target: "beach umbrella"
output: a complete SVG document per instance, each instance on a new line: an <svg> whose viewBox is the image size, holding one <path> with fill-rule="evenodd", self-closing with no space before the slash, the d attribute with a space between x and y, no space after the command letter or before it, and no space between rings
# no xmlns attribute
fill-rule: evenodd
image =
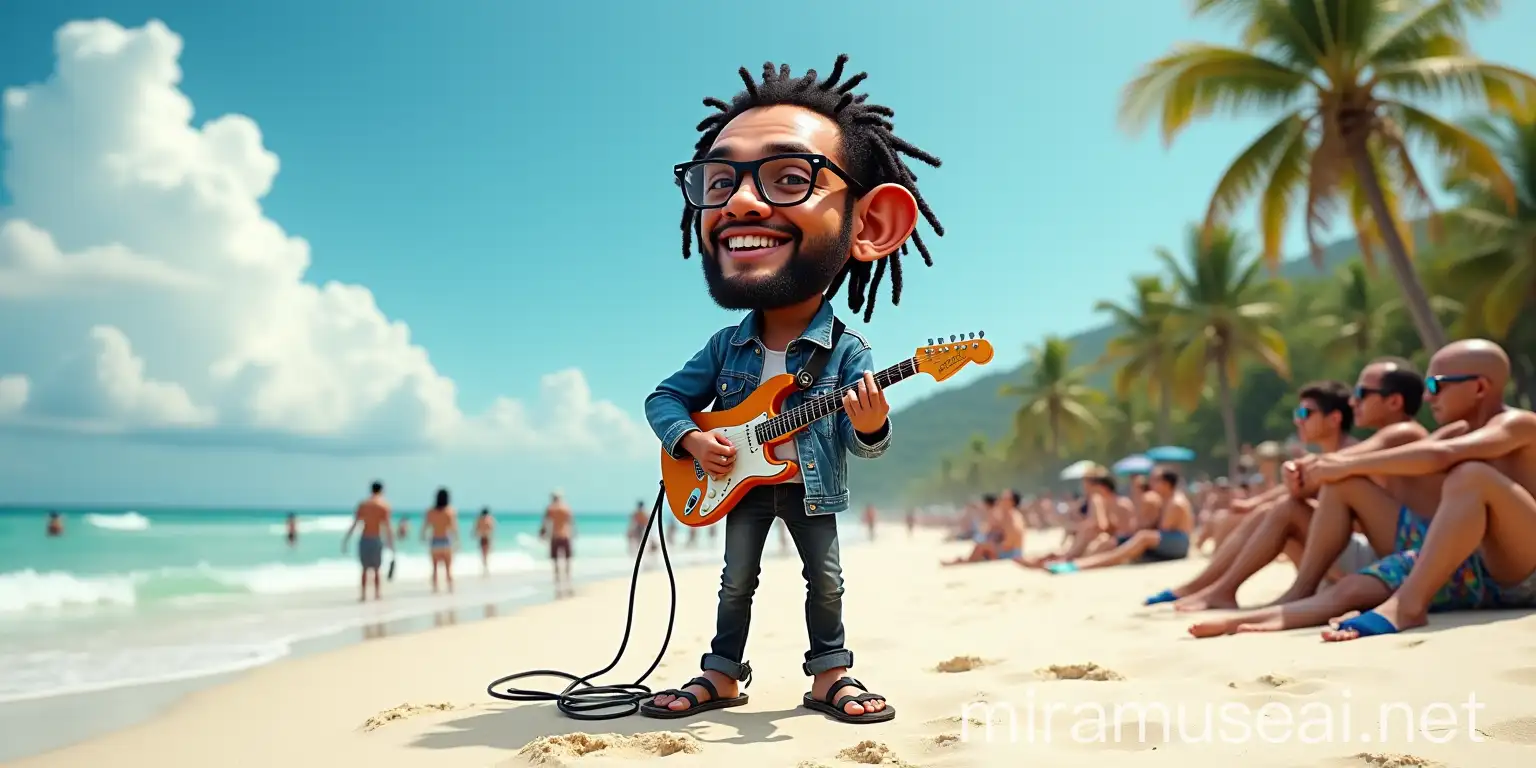
<svg viewBox="0 0 1536 768"><path fill-rule="evenodd" d="M1190 462L1196 458L1196 453L1189 448L1177 446L1159 446L1146 451L1145 457L1155 462Z"/></svg>
<svg viewBox="0 0 1536 768"><path fill-rule="evenodd" d="M1148 474L1152 469L1155 462L1151 459L1144 455L1137 454L1125 457L1114 464L1112 469L1118 475L1127 476Z"/></svg>
<svg viewBox="0 0 1536 768"><path fill-rule="evenodd" d="M1080 480L1091 470L1097 465L1091 460L1081 460L1070 465L1061 471L1060 475L1060 479L1065 480Z"/></svg>

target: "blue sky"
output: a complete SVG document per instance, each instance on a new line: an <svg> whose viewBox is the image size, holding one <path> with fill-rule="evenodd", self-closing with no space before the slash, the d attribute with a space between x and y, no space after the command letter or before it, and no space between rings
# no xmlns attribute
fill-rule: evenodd
<svg viewBox="0 0 1536 768"><path fill-rule="evenodd" d="M772 4L427 2L260 3L31 1L11 4L0 32L0 87L42 84L55 70L54 33L67 20L105 18L132 29L157 18L182 39L180 89L193 104L193 126L227 113L248 116L280 166L259 212L310 246L306 283L365 286L387 320L404 324L436 373L454 384L457 410L473 416L510 397L539 413L541 376L578 368L592 395L639 421L643 397L715 329L738 319L709 302L696 261L680 259L671 165L689 155L704 95L728 97L741 86L734 70L771 60L826 72L838 52L848 52L874 100L895 108L898 134L944 159L943 169L920 171L922 189L950 234L930 241L936 266L909 263L902 306L882 302L866 332L884 365L936 334L984 329L1000 351L992 366L1014 366L1045 333L1069 333L1097 324L1093 300L1123 296L1131 273L1154 270L1153 247L1178 244L1185 223L1201 214L1219 172L1263 122L1225 119L1197 126L1166 150L1155 135L1126 136L1115 121L1119 91L1140 65L1182 40L1229 41L1231 29L1188 20L1182 0L1085 0L1073 3L967 1L945 11L914 1ZM326 506L349 503L375 475L385 478L397 499L426 501L437 484L447 484L467 503L528 508L558 484L578 505L611 510L653 493L655 469L649 450L473 451L454 445L392 456L360 455L356 442L319 450L267 439L160 440L36 430L0 432L0 500ZM177 362L175 338L153 341L146 316L197 337L201 314L175 316L154 301L118 307L146 380L205 373L211 360ZM1536 29L1536 5L1514 2L1496 22L1473 31L1484 57L1536 70L1536 56L1518 31ZM53 307L7 303L0 293L0 323L12 334L51 338ZM93 304L72 304L58 338L83 338ZM0 223L26 210L20 189L0 190ZM50 228L65 253L95 245L82 223L77 238ZM921 379L891 391L898 407L933 390ZM9 146L0 170L23 176ZM41 160L26 178L50 175Z"/></svg>

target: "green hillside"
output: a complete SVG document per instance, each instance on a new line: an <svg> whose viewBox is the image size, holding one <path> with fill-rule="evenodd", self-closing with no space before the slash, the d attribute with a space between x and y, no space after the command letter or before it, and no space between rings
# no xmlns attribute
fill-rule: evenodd
<svg viewBox="0 0 1536 768"><path fill-rule="evenodd" d="M880 461L850 461L850 490L860 503L897 504L914 479L932 474L944 454L961 454L973 435L981 434L992 440L1008 437L1018 400L998 394L1003 384L1024 381L1027 364L980 378L963 387L944 389L893 414L900 435ZM1279 274L1287 278L1319 277L1360 255L1357 243L1352 236L1326 247L1321 271L1308 257L1293 259L1283 264ZM1088 364L1100 358L1115 329L1106 324L1072 336L1074 364ZM1107 388L1107 372L1089 383ZM1130 292L1130 280L1126 275L1124 290Z"/></svg>

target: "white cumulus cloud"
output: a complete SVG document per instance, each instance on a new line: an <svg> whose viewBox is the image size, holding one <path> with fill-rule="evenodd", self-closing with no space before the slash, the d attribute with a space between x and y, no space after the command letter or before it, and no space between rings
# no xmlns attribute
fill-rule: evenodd
<svg viewBox="0 0 1536 768"><path fill-rule="evenodd" d="M0 417L39 428L111 431L208 444L266 444L325 450L400 450L434 446L519 447L543 450L642 449L651 437L617 405L594 399L580 370L547 373L536 406L503 397L480 415L461 412L454 383L437 371L404 322L387 318L363 285L306 283L310 246L264 216L260 201L270 191L281 165L251 118L228 114L194 126L192 102L179 90L181 38L156 20L130 30L106 20L68 22L56 32L57 71L46 82L5 90L1 120L9 150L4 181L14 202L0 211L0 349Z"/></svg>

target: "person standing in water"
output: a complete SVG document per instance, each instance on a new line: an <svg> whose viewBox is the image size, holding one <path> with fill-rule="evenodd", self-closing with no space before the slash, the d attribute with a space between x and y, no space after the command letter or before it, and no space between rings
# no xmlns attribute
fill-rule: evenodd
<svg viewBox="0 0 1536 768"><path fill-rule="evenodd" d="M358 543L358 555L361 568L361 575L359 603L366 599L367 586L371 575L375 600L381 599L379 571L382 560L382 553L386 544L393 551L395 544L390 506L383 496L383 484L376 480L371 486L371 496L358 505L352 524L345 533L341 545L342 551L346 553L352 533L361 525L362 529Z"/></svg>
<svg viewBox="0 0 1536 768"><path fill-rule="evenodd" d="M459 535L456 513L451 504L448 489L440 488L436 494L434 506L426 512L422 527L422 538L426 539L430 535L429 553L432 565L431 583L433 592L439 592L439 568L441 568L446 581L448 591L452 593L454 589L452 570L452 557L458 543Z"/></svg>
<svg viewBox="0 0 1536 768"><path fill-rule="evenodd" d="M645 501L638 501L631 516L628 529L628 540L633 552L638 553L643 546L649 515L645 507Z"/></svg>
<svg viewBox="0 0 1536 768"><path fill-rule="evenodd" d="M563 557L564 565L563 579L568 587L570 580L570 563L572 556L572 541L574 534L573 512L562 498L561 491L552 492L550 503L547 507L540 531L540 537L548 539L556 586L560 587L562 580L561 562Z"/></svg>
<svg viewBox="0 0 1536 768"><path fill-rule="evenodd" d="M294 512L288 512L286 520L286 538L287 544L290 548L294 548L297 543L298 532L296 516Z"/></svg>
<svg viewBox="0 0 1536 768"><path fill-rule="evenodd" d="M864 522L868 530L868 534L871 541L875 540L876 530L876 525L878 517L876 508L872 505L867 505L863 513Z"/></svg>
<svg viewBox="0 0 1536 768"><path fill-rule="evenodd" d="M489 574L489 564L488 560L491 547L491 539L493 535L495 526L495 520L492 516L488 507L483 507L475 526L475 533L479 541L482 560L483 573Z"/></svg>
<svg viewBox="0 0 1536 768"><path fill-rule="evenodd" d="M46 534L49 537L58 537L62 536L64 531L61 517L57 511L50 511L48 515Z"/></svg>

